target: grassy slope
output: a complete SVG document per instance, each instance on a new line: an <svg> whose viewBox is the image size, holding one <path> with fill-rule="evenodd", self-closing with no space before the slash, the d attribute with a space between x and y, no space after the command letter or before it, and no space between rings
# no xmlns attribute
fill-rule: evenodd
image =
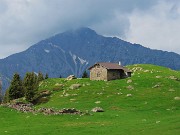
<svg viewBox="0 0 180 135"><path fill-rule="evenodd" d="M116 80L107 82L101 81L91 81L88 79L78 79L70 81L66 81L63 79L49 79L44 81L38 90L53 90L55 84L57 83L64 84L63 90L53 92L50 98L49 102L36 106L36 108L43 107L52 107L56 109L69 108L76 108L83 111L90 110L94 107L98 106L103 108L106 112L102 113L95 113L91 116L68 115L56 116L49 116L18 113L16 111L9 109L0 107L0 134L48 134L46 135L55 134L77 134L81 133L86 134L111 134L115 135L124 134L132 135L141 134L147 135L158 134L166 135L177 134L180 132L180 109L179 111L180 101L174 100L174 97L180 97L179 87L180 89L180 81L169 79L169 76L175 76L180 79L180 72L170 70L166 68L150 65L136 65L128 67L132 69L138 69L131 78L120 80ZM72 85L78 83L82 85L79 89L71 90L68 88ZM126 87L130 85L134 88L134 90L130 90ZM160 86L156 88L151 88L157 84ZM126 94L132 94L132 97L127 97ZM126 82L131 79L131 84ZM100 101L99 105L94 102ZM175 91L168 91L172 89Z"/></svg>

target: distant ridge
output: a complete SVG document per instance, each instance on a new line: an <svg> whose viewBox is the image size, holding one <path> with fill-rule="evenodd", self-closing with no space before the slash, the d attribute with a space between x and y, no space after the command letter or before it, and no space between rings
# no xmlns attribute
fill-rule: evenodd
<svg viewBox="0 0 180 135"><path fill-rule="evenodd" d="M16 72L20 73L23 76L27 72L39 72L48 73L50 77L60 77L58 76L67 77L70 73L80 77L85 70L92 65L97 62L117 62L121 61L122 65L137 64L142 64L144 63L149 64L153 64L168 67L176 70L180 70L180 55L176 54L176 53L150 49L138 44L132 44L115 37L105 37L96 33L95 31L89 28L84 27L74 30L70 30L56 35L47 39L43 40L32 46L26 50L20 53L15 54L8 57L0 60L0 76L3 81L3 89L5 90L8 85L8 80L12 78L12 75Z"/></svg>

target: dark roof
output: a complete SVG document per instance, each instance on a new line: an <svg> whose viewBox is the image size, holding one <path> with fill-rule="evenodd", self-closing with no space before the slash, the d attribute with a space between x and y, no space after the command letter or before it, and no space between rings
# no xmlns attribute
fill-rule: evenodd
<svg viewBox="0 0 180 135"><path fill-rule="evenodd" d="M102 62L98 62L100 63L97 63L90 67L89 70L95 66L96 65L100 65L109 70L124 70L126 72L133 72L127 69L127 68L122 66L117 63L113 63L107 62L108 63Z"/></svg>

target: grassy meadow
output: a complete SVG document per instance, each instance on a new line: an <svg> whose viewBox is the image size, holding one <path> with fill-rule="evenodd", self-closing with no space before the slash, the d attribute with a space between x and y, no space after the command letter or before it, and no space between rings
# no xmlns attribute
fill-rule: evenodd
<svg viewBox="0 0 180 135"><path fill-rule="evenodd" d="M109 81L91 81L88 79L76 79L69 81L62 78L50 78L40 83L39 87L39 91L47 90L51 92L50 96L44 99L48 98L48 102L36 105L35 109L41 108L43 107L56 109L69 108L75 108L87 114L84 115L44 115L39 113L35 114L29 113L24 113L5 107L0 107L0 135L77 135L82 134L89 135L104 134L111 135L150 135L154 134L163 135L178 135L180 132L180 100L177 98L180 97L180 72L163 67L151 65L133 65L127 67L133 71L133 74L131 78ZM104 112L100 112L94 113L90 111L95 107L99 107L103 108ZM80 84L80 87L71 89L72 84Z"/></svg>

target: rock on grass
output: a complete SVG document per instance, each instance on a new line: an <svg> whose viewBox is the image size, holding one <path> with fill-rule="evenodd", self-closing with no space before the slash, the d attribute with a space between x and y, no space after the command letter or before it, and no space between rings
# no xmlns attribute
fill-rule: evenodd
<svg viewBox="0 0 180 135"><path fill-rule="evenodd" d="M132 97L132 94L128 94L125 96L129 97Z"/></svg>
<svg viewBox="0 0 180 135"><path fill-rule="evenodd" d="M134 87L130 85L126 87L128 90L134 90Z"/></svg>
<svg viewBox="0 0 180 135"><path fill-rule="evenodd" d="M93 112L104 112L104 110L100 107L96 107L91 110Z"/></svg>
<svg viewBox="0 0 180 135"><path fill-rule="evenodd" d="M130 79L126 81L128 82L126 83L132 83L132 80Z"/></svg>
<svg viewBox="0 0 180 135"><path fill-rule="evenodd" d="M71 80L76 79L75 75L71 75L67 77L66 80Z"/></svg>
<svg viewBox="0 0 180 135"><path fill-rule="evenodd" d="M70 90L71 88L73 90L78 88L81 87L81 84L73 84L70 86Z"/></svg>
<svg viewBox="0 0 180 135"><path fill-rule="evenodd" d="M180 100L180 97L174 97L174 100Z"/></svg>

